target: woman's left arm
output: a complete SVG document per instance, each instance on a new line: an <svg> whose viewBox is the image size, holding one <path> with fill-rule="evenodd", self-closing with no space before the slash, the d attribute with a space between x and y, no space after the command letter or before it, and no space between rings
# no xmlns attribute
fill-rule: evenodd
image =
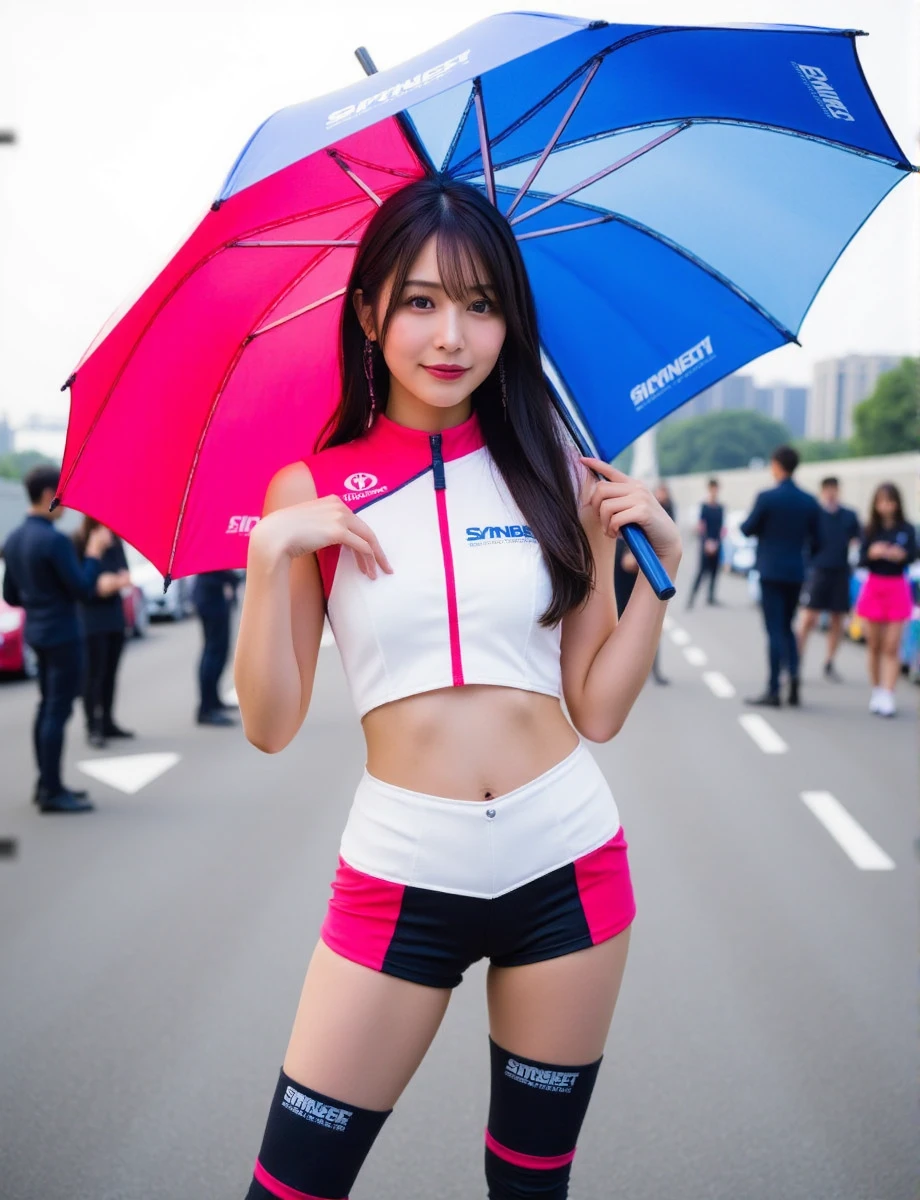
<svg viewBox="0 0 920 1200"><path fill-rule="evenodd" d="M642 527L667 572L674 576L683 551L676 526L646 486L598 459L582 458L583 465L603 476L600 481L587 480L582 490L580 515L594 558L595 582L586 604L564 617L561 638L563 691L569 714L578 732L591 741L606 742L619 732L649 674L661 632L666 607L641 573L622 617L618 621L613 586L614 548L619 529L630 522Z"/></svg>

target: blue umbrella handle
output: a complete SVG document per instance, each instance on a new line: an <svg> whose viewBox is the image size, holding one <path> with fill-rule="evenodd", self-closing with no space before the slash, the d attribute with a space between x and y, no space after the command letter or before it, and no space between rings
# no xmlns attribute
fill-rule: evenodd
<svg viewBox="0 0 920 1200"><path fill-rule="evenodd" d="M653 549L647 537L641 527L635 524L624 525L620 531L631 553L659 599L663 601L675 596L676 589Z"/></svg>

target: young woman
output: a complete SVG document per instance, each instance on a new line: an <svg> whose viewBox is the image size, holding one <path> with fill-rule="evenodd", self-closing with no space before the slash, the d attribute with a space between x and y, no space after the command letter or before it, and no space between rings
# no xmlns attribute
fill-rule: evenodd
<svg viewBox="0 0 920 1200"><path fill-rule="evenodd" d="M470 186L436 178L415 182L387 200L372 219L357 251L342 320L342 400L316 455L280 470L268 488L263 518L252 534L234 675L245 733L256 747L273 754L291 742L308 710L326 610L367 739L367 762L345 829L328 914L309 966L248 1198L346 1198L380 1128L426 1052L467 965L487 956L492 1084L485 1154L489 1197L562 1197L621 983L634 907L622 828L612 794L580 737L602 742L618 733L649 672L665 609L642 578L618 626L612 584L616 532L626 521L641 524L671 574L682 553L676 528L645 488L605 464L569 451L543 383L532 294L513 233L501 215Z"/></svg>
<svg viewBox="0 0 920 1200"><path fill-rule="evenodd" d="M896 715L894 692L900 669L899 652L903 628L912 611L912 596L905 569L917 556L915 528L904 519L901 496L896 484L885 482L877 487L873 497L869 520L862 539L860 565L868 569L869 574L857 601L856 612L866 622L869 672L872 688L869 711L882 716Z"/></svg>
<svg viewBox="0 0 920 1200"><path fill-rule="evenodd" d="M105 593L80 601L79 607L81 628L86 652L83 694L87 739L95 748L103 748L109 738L132 738L133 732L119 727L113 718L113 709L117 675L125 640L125 621L122 600L118 588L130 585L130 575L123 545L119 538L113 535L111 544L101 558L102 572L114 575ZM81 562L84 558L90 533L101 525L95 518L84 516L83 522L72 538Z"/></svg>

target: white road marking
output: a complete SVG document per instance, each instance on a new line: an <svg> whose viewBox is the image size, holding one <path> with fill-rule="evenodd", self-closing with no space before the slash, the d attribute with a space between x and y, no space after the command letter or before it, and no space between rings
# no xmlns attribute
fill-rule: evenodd
<svg viewBox="0 0 920 1200"><path fill-rule="evenodd" d="M238 706L239 702L237 693L235 688L231 687L224 695L224 702L230 704Z"/></svg>
<svg viewBox="0 0 920 1200"><path fill-rule="evenodd" d="M729 680L722 673L715 671L708 671L703 673L702 679L714 694L719 698L731 698L735 696L736 690Z"/></svg>
<svg viewBox="0 0 920 1200"><path fill-rule="evenodd" d="M327 624L324 628L321 638L321 647L329 647L335 645L334 635L331 629Z"/></svg>
<svg viewBox="0 0 920 1200"><path fill-rule="evenodd" d="M788 745L765 719L760 714L747 714L739 715L739 722L758 747L766 754L780 754L788 751Z"/></svg>
<svg viewBox="0 0 920 1200"><path fill-rule="evenodd" d="M691 635L686 631L678 627L671 628L669 636L674 644L680 646L685 646L689 644L691 640Z"/></svg>
<svg viewBox="0 0 920 1200"><path fill-rule="evenodd" d="M85 774L127 794L135 794L171 768L180 761L180 754L169 752L118 756L114 758L88 760L77 763L78 768Z"/></svg>
<svg viewBox="0 0 920 1200"><path fill-rule="evenodd" d="M701 667L707 664L707 657L704 651L700 647L692 646L686 646L683 652L685 658L692 666Z"/></svg>
<svg viewBox="0 0 920 1200"><path fill-rule="evenodd" d="M663 619L663 625L662 627L664 632L669 632L674 626L673 619L669 615L665 615Z"/></svg>
<svg viewBox="0 0 920 1200"><path fill-rule="evenodd" d="M806 791L801 793L801 799L860 870L893 870L896 864L867 833L831 793L824 791Z"/></svg>

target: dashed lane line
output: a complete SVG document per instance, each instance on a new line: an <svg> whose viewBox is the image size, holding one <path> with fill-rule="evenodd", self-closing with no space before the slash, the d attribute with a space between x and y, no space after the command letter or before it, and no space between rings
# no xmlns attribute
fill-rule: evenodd
<svg viewBox="0 0 920 1200"><path fill-rule="evenodd" d="M781 754L788 752L788 745L775 730L760 714L748 714L739 715L739 722L761 751L767 754Z"/></svg>
<svg viewBox="0 0 920 1200"><path fill-rule="evenodd" d="M702 676L703 680L716 697L723 699L733 698L736 694L736 690L732 684L725 675L717 671L705 671Z"/></svg>
<svg viewBox="0 0 920 1200"><path fill-rule="evenodd" d="M669 635L672 642L678 646L687 646L691 641L691 635L686 631L678 627L675 627L670 630Z"/></svg>
<svg viewBox="0 0 920 1200"><path fill-rule="evenodd" d="M683 652L685 658L692 666L699 667L705 666L708 660L705 652L699 647L691 645L685 647Z"/></svg>
<svg viewBox="0 0 920 1200"><path fill-rule="evenodd" d="M803 791L800 795L804 803L859 869L864 870L894 870L895 863L829 791Z"/></svg>

